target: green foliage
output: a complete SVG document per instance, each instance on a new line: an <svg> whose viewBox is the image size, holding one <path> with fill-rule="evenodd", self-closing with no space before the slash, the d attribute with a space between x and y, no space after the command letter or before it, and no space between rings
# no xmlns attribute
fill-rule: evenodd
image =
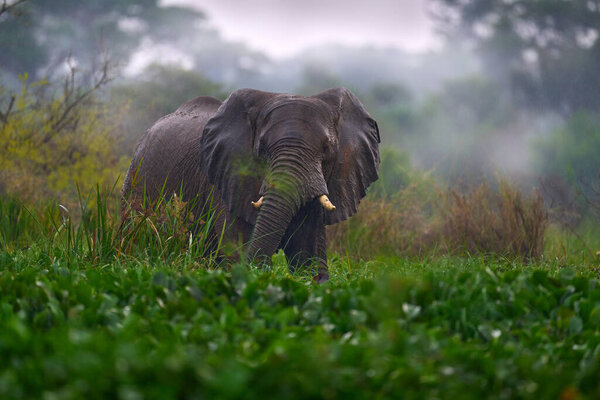
<svg viewBox="0 0 600 400"><path fill-rule="evenodd" d="M117 151L119 144L115 137L119 114L111 114L104 104L95 102L91 92L80 93L68 80L65 91L59 95L52 93L50 85L44 80L28 84L26 75L22 80L21 93L11 94L0 87L0 95L5 99L10 98L9 110L0 123L0 182L5 192L16 194L27 201L34 202L59 196L65 204L73 204L76 200L76 194L73 190L75 181L79 183L81 190L88 192L97 182L103 187L110 187L125 168L127 161L125 157L119 157Z"/></svg>
<svg viewBox="0 0 600 400"><path fill-rule="evenodd" d="M207 254L206 229L215 213L199 216L205 226L191 237L186 227L190 209L178 199L160 200L144 214L125 208L126 219L117 220L121 208L117 194L94 192L81 200L79 212L52 205L41 211L32 211L11 197L0 200L0 348L0 398L206 397L211 398L395 398L399 392L406 398L555 398L572 394L594 399L600 392L596 377L600 371L600 289L593 263L574 263L569 266L541 261L533 266L490 256L479 258L422 257L419 261L393 257L360 262L330 254L330 283L316 286L303 271L290 276L282 254L275 255L273 267L262 271L251 265L224 263L218 269L214 254Z"/></svg>
<svg viewBox="0 0 600 400"><path fill-rule="evenodd" d="M596 377L600 370L600 288L595 278L580 275L569 269L524 269L520 266L500 263L487 265L479 260L440 259L423 262L386 261L385 272L377 272L371 264L351 265L334 261L332 284L319 286L290 277L279 269L267 273L235 266L231 271L189 270L187 265L145 265L134 260L91 268L31 249L27 252L1 253L3 267L0 271L0 372L0 395L4 398L124 398L133 397L165 399L191 397L224 398L396 398L400 392L404 398L558 398L569 393L594 399L600 392ZM367 270L376 274L375 278L360 276Z"/></svg>

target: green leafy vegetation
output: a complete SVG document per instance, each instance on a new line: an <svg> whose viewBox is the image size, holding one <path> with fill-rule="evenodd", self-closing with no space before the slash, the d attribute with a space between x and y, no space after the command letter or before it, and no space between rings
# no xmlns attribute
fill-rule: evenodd
<svg viewBox="0 0 600 400"><path fill-rule="evenodd" d="M267 270L208 257L193 245L183 227L186 207L175 198L147 214L132 214L124 227L118 220L118 198L96 194L94 201L82 199L79 223L59 207L47 207L44 213L28 209L15 198L0 202L0 371L1 398L178 398L182 397L243 398L369 397L442 398L593 398L600 393L597 376L600 371L600 292L595 263L579 259L567 265L550 253L533 265L492 255L464 257L434 255L403 258L378 256L362 262L330 252L330 282L316 286L305 271L290 275L282 253L275 256L273 266Z"/></svg>
<svg viewBox="0 0 600 400"><path fill-rule="evenodd" d="M600 394L597 378L600 368L600 286L586 269L576 270L549 265L532 269L518 264L470 259L437 258L418 261L384 260L353 265L338 259L332 263L332 282L318 287L301 276L289 277L280 259L271 271L260 271L236 265L230 271L197 269L189 263L145 263L130 259L94 267L49 255L35 247L23 252L1 253L3 268L0 274L0 323L0 392L3 398L37 397L72 398L184 397L201 396L224 398L395 397L401 392L405 398L437 397L442 398L555 398L569 394L591 398Z"/></svg>
<svg viewBox="0 0 600 400"><path fill-rule="evenodd" d="M15 93L0 86L0 97L7 104L0 120L0 190L15 195L31 203L41 202L60 196L64 204L71 205L77 198L74 182L78 183L83 191L87 192L97 184L104 188L109 188L125 168L129 158L118 154L119 142L117 132L118 122L122 114L109 112L107 104L95 100L96 91L110 80L107 69L103 71L91 87L82 86L76 80L74 68L65 80L63 90L58 90L45 80L29 83L26 76L22 77L21 92Z"/></svg>

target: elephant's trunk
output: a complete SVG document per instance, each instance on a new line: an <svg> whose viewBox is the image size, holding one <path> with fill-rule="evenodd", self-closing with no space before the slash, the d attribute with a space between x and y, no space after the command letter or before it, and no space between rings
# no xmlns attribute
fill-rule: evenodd
<svg viewBox="0 0 600 400"><path fill-rule="evenodd" d="M264 197L263 204L259 213L248 250L248 258L263 262L269 262L269 257L275 253L285 232L287 227L298 209L296 201L290 201L289 197L277 191L271 190Z"/></svg>
<svg viewBox="0 0 600 400"><path fill-rule="evenodd" d="M310 157L303 157L300 151L288 147L277 152L271 164L270 175L268 179L268 189L264 196L248 248L248 259L269 263L270 258L277 250L289 224L301 206L317 197L328 193L324 177L318 162L306 162L306 160L315 160Z"/></svg>

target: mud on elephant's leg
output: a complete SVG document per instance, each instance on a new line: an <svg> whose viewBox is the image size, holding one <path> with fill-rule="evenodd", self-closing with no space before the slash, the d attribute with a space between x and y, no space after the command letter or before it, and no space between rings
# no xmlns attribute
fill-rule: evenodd
<svg viewBox="0 0 600 400"><path fill-rule="evenodd" d="M310 267L312 265L316 266L318 270L318 275L314 277L316 282L322 283L328 280L329 276L327 262L326 245L325 226L323 220L323 207L316 201L314 201L303 207L292 220L282 240L281 247L283 248L291 272Z"/></svg>

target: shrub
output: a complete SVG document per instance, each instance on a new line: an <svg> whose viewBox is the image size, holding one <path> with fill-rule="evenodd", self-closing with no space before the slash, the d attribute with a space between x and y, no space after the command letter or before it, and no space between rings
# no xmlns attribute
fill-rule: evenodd
<svg viewBox="0 0 600 400"><path fill-rule="evenodd" d="M498 191L492 190L485 182L466 193L460 193L455 189L440 190L436 185L430 189L436 191L436 196L424 195L424 190L414 183L388 199L370 195L363 202L357 214L348 220L328 228L328 241L330 250L360 259L372 258L378 254L393 255L421 255L425 253L470 254L485 254L492 253L511 258L520 258L524 260L537 259L543 254L544 236L548 223L548 215L539 191L525 197L515 188L506 182L500 182Z"/></svg>
<svg viewBox="0 0 600 400"><path fill-rule="evenodd" d="M441 240L450 252L483 253L493 253L513 257L518 257L528 260L532 258L536 259L542 256L544 236L548 223L548 214L544 207L542 197L538 191L529 196L525 197L515 188L506 182L500 182L498 191L494 191L485 183L481 184L468 194L460 194L455 190L448 190L443 197L442 205L439 210L442 216L441 229Z"/></svg>
<svg viewBox="0 0 600 400"><path fill-rule="evenodd" d="M30 203L60 197L62 203L72 206L78 202L74 182L78 183L83 192L88 192L98 183L103 187L109 187L126 167L127 159L117 156L118 141L115 134L120 114L109 113L105 104L95 101L93 94L107 79L101 77L96 85L87 89L77 86L74 75L66 79L64 90L59 95L46 80L27 84L27 76L23 77L21 93L9 94L0 87L0 96L8 106L0 121L0 185L5 192L14 194Z"/></svg>
<svg viewBox="0 0 600 400"><path fill-rule="evenodd" d="M358 212L348 220L327 228L327 236L330 250L342 254L350 254L353 258L364 259L369 259L378 254L415 254L423 250L432 248L431 237L431 228L432 218L428 200L423 199L415 185L411 185L389 198L370 195L362 202Z"/></svg>

